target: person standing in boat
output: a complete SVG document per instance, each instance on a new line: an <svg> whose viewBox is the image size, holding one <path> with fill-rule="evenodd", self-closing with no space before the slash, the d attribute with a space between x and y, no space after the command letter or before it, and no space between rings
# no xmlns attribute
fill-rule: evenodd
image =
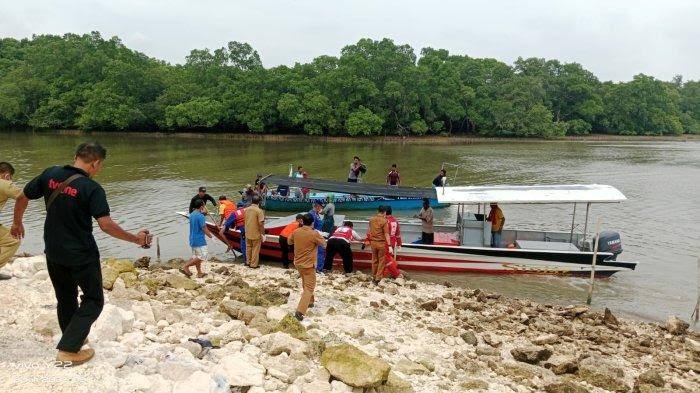
<svg viewBox="0 0 700 393"><path fill-rule="evenodd" d="M387 185L394 186L400 186L400 176L399 172L397 168L397 164L392 164L392 166L387 176L386 183Z"/></svg>
<svg viewBox="0 0 700 393"><path fill-rule="evenodd" d="M279 241L281 252L281 257L284 269L288 269L290 264L289 256L289 252L293 251L293 247L289 245L288 240L292 233L303 225L303 214L297 214L295 221L285 226L279 235Z"/></svg>
<svg viewBox="0 0 700 393"><path fill-rule="evenodd" d="M369 237L372 254L372 269L373 281L376 286L379 283L383 277L385 265L385 258L388 246L390 242L388 223L386 217L386 206L378 206L378 213L369 220L368 237Z"/></svg>
<svg viewBox="0 0 700 393"><path fill-rule="evenodd" d="M363 241L362 237L353 229L353 223L350 221L345 221L342 226L335 230L327 243L325 261L323 270L326 272L332 272L333 260L336 254L340 254L343 262L343 268L345 273L353 273L353 257L351 249L351 241Z"/></svg>
<svg viewBox="0 0 700 393"><path fill-rule="evenodd" d="M434 187L445 187L447 184L446 171L443 167L434 179L432 183Z"/></svg>
<svg viewBox="0 0 700 393"><path fill-rule="evenodd" d="M497 203L490 203L490 212L487 219L491 224L491 247L497 248L501 248L502 236L502 231L505 220L504 214L500 208Z"/></svg>
<svg viewBox="0 0 700 393"><path fill-rule="evenodd" d="M29 201L44 198L46 209L44 237L47 268L57 301L57 315L62 334L57 346L58 352L56 359L63 366L75 366L91 360L95 352L92 348L81 349L85 343L91 328L103 309L104 301L100 255L93 233L93 217L103 232L113 237L144 247L149 246L152 238L145 229L133 234L122 229L111 217L105 191L93 178L102 170L107 150L97 143L82 143L76 150L73 165L49 167L28 183L16 200L11 234L18 240L24 237L23 217ZM78 303L79 288L82 294Z"/></svg>
<svg viewBox="0 0 700 393"><path fill-rule="evenodd" d="M293 177L298 178L308 178L309 176L308 172L302 167L304 166L298 166L297 171L298 172L295 172ZM303 199L306 199L310 191L310 189L306 188L301 188L300 190L301 194L299 197Z"/></svg>
<svg viewBox="0 0 700 393"><path fill-rule="evenodd" d="M365 164L361 160L358 156L354 156L353 161L350 166L350 170L348 176L347 182L358 183L360 178L363 173L366 173L367 168Z"/></svg>
<svg viewBox="0 0 700 393"><path fill-rule="evenodd" d="M335 210L335 206L333 202L334 198L334 194L330 194L327 198L326 203L321 212L323 216L323 221L321 231L330 234L334 231L335 223L334 218Z"/></svg>
<svg viewBox="0 0 700 393"><path fill-rule="evenodd" d="M252 196L251 205L245 209L245 229L246 257L247 265L251 268L255 269L259 268L259 256L261 247L265 240L265 236L264 221L265 219L263 210L259 207L261 200L258 194Z"/></svg>
<svg viewBox="0 0 700 393"><path fill-rule="evenodd" d="M23 190L15 186L12 182L12 178L15 172L14 166L7 162L0 162L0 210L1 212L8 199L17 199ZM20 245L20 241L12 236L9 230L0 224L0 268L7 264L14 255ZM0 274L0 280L6 280L11 278L11 276Z"/></svg>
<svg viewBox="0 0 700 393"><path fill-rule="evenodd" d="M430 201L426 197L423 201L423 207L419 213L413 217L420 219L422 223L422 244L434 244L434 227L433 223L434 217L433 210L430 206Z"/></svg>
<svg viewBox="0 0 700 393"><path fill-rule="evenodd" d="M207 193L207 188L203 186L198 188L198 192L191 200L189 207L189 213L192 213L195 209L194 205L197 200L202 200L204 204L206 209L206 202L211 202L216 208L217 204L213 197ZM205 212L206 215L206 210Z"/></svg>
<svg viewBox="0 0 700 393"><path fill-rule="evenodd" d="M303 226L293 231L288 240L290 246L294 246L294 264L299 273L302 283L303 291L294 316L299 321L303 320L306 313L309 307L313 307L315 299L314 294L316 283L315 258L318 254L317 249L326 247L326 242L319 232L313 229L314 218L309 214L304 214L302 220Z"/></svg>
<svg viewBox="0 0 700 393"><path fill-rule="evenodd" d="M245 207L247 207L251 205L252 201L254 195L256 195L256 191L255 190L251 184L247 184L244 189L242 193L242 201Z"/></svg>

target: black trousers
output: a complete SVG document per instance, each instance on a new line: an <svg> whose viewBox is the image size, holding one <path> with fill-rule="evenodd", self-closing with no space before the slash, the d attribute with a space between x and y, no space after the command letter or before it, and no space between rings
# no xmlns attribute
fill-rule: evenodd
<svg viewBox="0 0 700 393"><path fill-rule="evenodd" d="M279 242L281 250L281 259L284 267L286 268L290 266L289 253L291 251L293 251L293 246L288 245L288 241L287 237L279 236Z"/></svg>
<svg viewBox="0 0 700 393"><path fill-rule="evenodd" d="M422 244L433 244L434 242L434 233L430 233L422 232Z"/></svg>
<svg viewBox="0 0 700 393"><path fill-rule="evenodd" d="M324 270L332 271L333 260L336 254L340 254L343 261L343 268L346 273L351 273L353 270L353 258L350 244L342 239L332 238L327 241L326 252L324 263Z"/></svg>
<svg viewBox="0 0 700 393"><path fill-rule="evenodd" d="M81 265L62 265L53 261L47 255L47 264L49 276L53 285L57 302L57 312L59 325L63 334L57 346L58 350L75 353L79 351L88 335L92 325L98 318L102 310L104 303L102 283L101 268L99 260ZM78 287L82 292L80 304L78 302Z"/></svg>

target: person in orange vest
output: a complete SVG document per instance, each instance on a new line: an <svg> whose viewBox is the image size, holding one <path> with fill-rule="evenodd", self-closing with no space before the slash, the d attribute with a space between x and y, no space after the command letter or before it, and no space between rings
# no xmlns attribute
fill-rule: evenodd
<svg viewBox="0 0 700 393"><path fill-rule="evenodd" d="M246 263L246 255L245 232L245 209L242 204L237 205L237 209L230 213L224 224L224 227L220 231L221 235L225 237L225 235L229 230L233 226L236 230L240 231L240 245L244 266Z"/></svg>
<svg viewBox="0 0 700 393"><path fill-rule="evenodd" d="M232 201L227 199L227 197L222 194L219 198L219 214L220 218L219 227L223 226L225 222L229 217L236 209L236 204Z"/></svg>
<svg viewBox="0 0 700 393"><path fill-rule="evenodd" d="M279 242L281 250L281 258L285 269L288 269L290 264L289 255L289 250L293 251L293 246L288 245L288 240L292 233L297 229L303 225L303 214L297 214L295 221L294 221L286 226L279 235Z"/></svg>

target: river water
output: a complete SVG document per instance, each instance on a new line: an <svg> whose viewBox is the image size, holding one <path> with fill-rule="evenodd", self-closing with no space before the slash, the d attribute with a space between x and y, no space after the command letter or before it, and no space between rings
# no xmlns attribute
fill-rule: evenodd
<svg viewBox="0 0 700 393"><path fill-rule="evenodd" d="M398 164L404 185L428 185L444 161L452 185L591 183L609 184L619 188L629 200L621 204L593 205L588 231L599 216L602 220L602 228L621 232L624 251L620 259L639 261L637 271L620 273L609 279L597 280L593 303L595 307L608 307L617 313L645 320L662 320L672 313L688 319L697 299L700 232L700 141L674 142L481 142L470 144L383 143L372 141L331 142L301 137L293 141L225 140L206 138L159 138L146 136L101 134L96 138L109 150L105 168L97 179L107 191L113 218L130 231L145 227L159 237L163 258L188 256L186 220L174 213L186 209L198 186L206 185L215 198L222 194L232 196L258 173L287 174L290 164L303 165L312 177L345 179L353 155L360 155L369 166L366 182L383 182L390 164ZM498 291L507 295L565 304L586 301L587 281L583 279L540 276L490 276L486 275L411 273L413 278ZM87 137L71 135L13 133L4 134L0 146L0 161L10 161L17 168L16 183L23 184L49 165L70 163L75 147ZM503 205L507 226L568 231L571 223L572 205ZM34 253L42 252L43 203L30 204L25 221L27 236L20 250ZM108 237L96 229L96 234L103 256L129 256L155 255L154 249L144 250ZM457 210L450 208L437 211L437 220L454 223ZM210 251L221 259L227 258L224 244L210 241ZM9 225L11 218L11 202L0 215L0 222ZM582 231L585 207L580 206L575 217ZM367 218L371 212L348 214L353 218Z"/></svg>

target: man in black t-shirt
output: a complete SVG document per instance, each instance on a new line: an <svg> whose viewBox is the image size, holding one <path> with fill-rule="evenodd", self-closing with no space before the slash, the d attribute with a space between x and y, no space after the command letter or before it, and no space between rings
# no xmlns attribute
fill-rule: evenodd
<svg viewBox="0 0 700 393"><path fill-rule="evenodd" d="M213 197L206 192L206 187L199 187L198 192L191 200L189 207L189 213L192 213L195 209L195 202L198 200L202 200L205 206L207 201L210 201L216 208L217 203Z"/></svg>
<svg viewBox="0 0 700 393"><path fill-rule="evenodd" d="M95 350L89 348L81 350L93 324L100 314L104 303L99 250L92 233L92 218L96 219L102 231L116 238L143 246L151 243L148 231L142 230L137 234L128 233L112 220L104 189L92 179L102 168L107 151L97 143L83 143L77 148L73 165L50 167L27 184L15 203L14 219L11 232L16 239L25 236L22 220L29 200L44 198L47 212L44 228L44 238L48 272L55 291L59 324L63 334L57 346L58 351L57 360L68 365L77 365L92 359ZM82 292L81 302L78 304L78 287Z"/></svg>

